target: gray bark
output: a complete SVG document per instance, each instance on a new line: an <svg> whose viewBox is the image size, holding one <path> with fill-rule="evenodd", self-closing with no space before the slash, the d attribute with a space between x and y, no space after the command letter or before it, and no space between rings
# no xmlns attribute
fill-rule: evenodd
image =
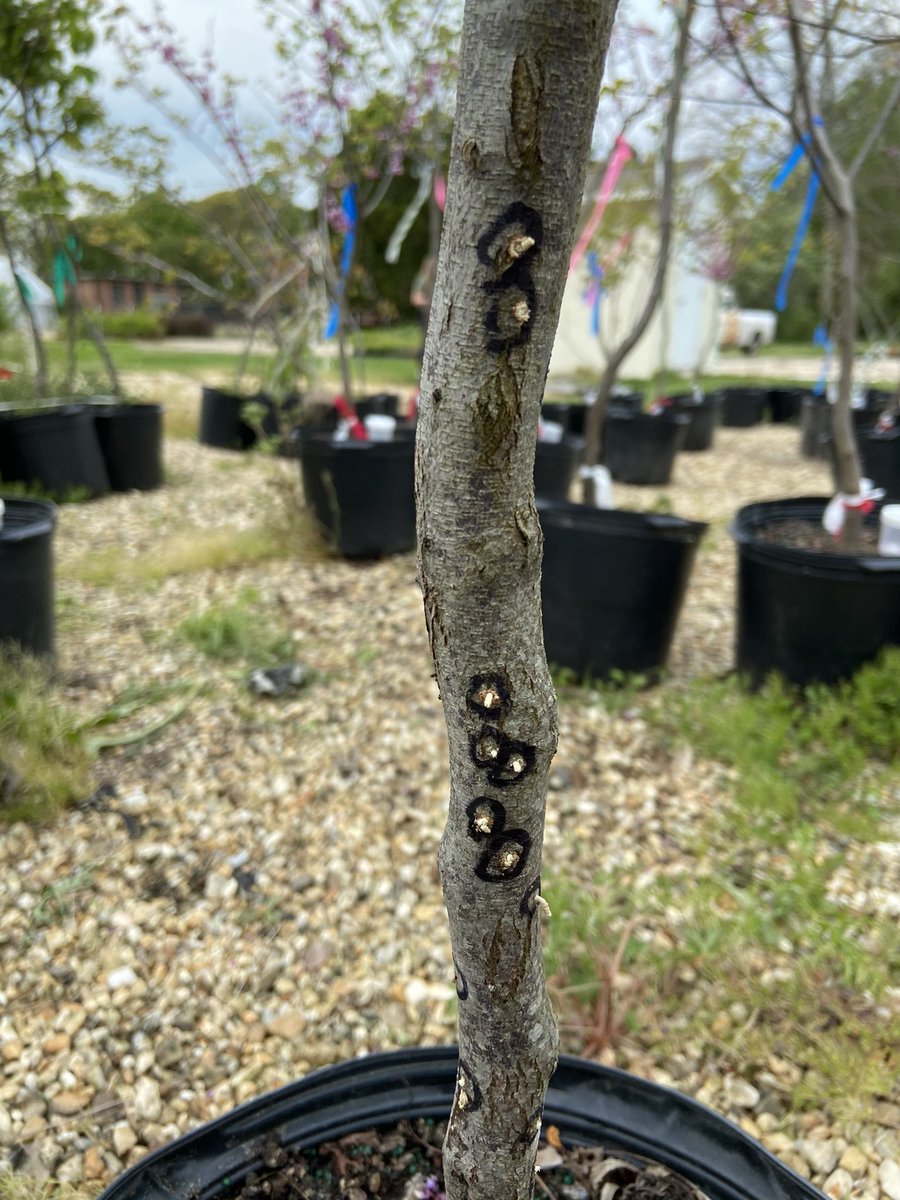
<svg viewBox="0 0 900 1200"><path fill-rule="evenodd" d="M621 366L645 332L663 296L670 256L674 221L675 165L675 148L684 82L690 45L690 30L696 6L695 0L687 0L679 21L679 32L670 91L663 156L663 181L659 207L659 247L651 286L642 310L629 333L620 344L609 352L595 400L587 415L585 463L593 467L600 459L602 427L610 396ZM583 480L584 501L589 504L595 503L593 475Z"/></svg>
<svg viewBox="0 0 900 1200"><path fill-rule="evenodd" d="M448 1200L527 1200L531 1195L542 1104L557 1057L558 1034L543 978L539 892L547 774L557 741L555 697L543 649L539 588L542 540L533 498L533 467L538 416L581 197L601 74L616 0L469 0L465 10L457 104L443 235L422 371L416 466L419 566L427 626L449 735L451 792L439 860L455 963L459 1013L460 1071L443 1157Z"/></svg>

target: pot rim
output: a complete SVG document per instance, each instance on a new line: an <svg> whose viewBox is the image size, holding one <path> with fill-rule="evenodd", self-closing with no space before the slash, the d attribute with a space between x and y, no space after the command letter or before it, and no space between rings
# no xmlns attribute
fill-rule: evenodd
<svg viewBox="0 0 900 1200"><path fill-rule="evenodd" d="M319 1069L291 1084L250 1101L147 1155L105 1189L99 1200L204 1200L235 1188L260 1161L265 1141L274 1135L282 1146L304 1148L373 1126L386 1126L414 1117L445 1119L451 1108L459 1049L453 1045L384 1052ZM689 1178L714 1200L823 1200L822 1194L725 1117L681 1093L610 1067L564 1055L551 1082L543 1117L575 1145L594 1144L661 1163Z"/></svg>
<svg viewBox="0 0 900 1200"><path fill-rule="evenodd" d="M55 527L58 513L57 506L50 501L41 499L16 495L4 495L0 492L0 497L5 507L2 524L0 528L0 542L9 544L52 533Z"/></svg>
<svg viewBox="0 0 900 1200"><path fill-rule="evenodd" d="M604 509L574 502L539 497L536 502L538 513L542 520L546 517L555 525L572 530L613 536L658 539L691 543L698 541L708 529L707 523L666 513L640 512L627 509Z"/></svg>
<svg viewBox="0 0 900 1200"><path fill-rule="evenodd" d="M795 568L809 574L837 577L900 579L900 558L875 554L836 554L760 541L755 532L776 520L789 519L819 521L831 497L804 496L757 502L739 507L727 530L737 545L740 553L761 562ZM877 519L873 513L867 520L873 524Z"/></svg>

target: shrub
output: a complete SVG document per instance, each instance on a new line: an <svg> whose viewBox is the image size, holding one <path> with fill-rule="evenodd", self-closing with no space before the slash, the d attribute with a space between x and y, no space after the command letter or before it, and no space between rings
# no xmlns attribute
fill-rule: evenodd
<svg viewBox="0 0 900 1200"><path fill-rule="evenodd" d="M210 318L201 313L175 312L168 317L165 324L165 335L171 337L187 337L210 338L214 336L214 323Z"/></svg>
<svg viewBox="0 0 900 1200"><path fill-rule="evenodd" d="M164 313L147 308L140 308L130 312L99 312L94 314L94 320L99 323L103 335L111 339L128 339L132 338L151 339L161 339L166 333L166 317Z"/></svg>

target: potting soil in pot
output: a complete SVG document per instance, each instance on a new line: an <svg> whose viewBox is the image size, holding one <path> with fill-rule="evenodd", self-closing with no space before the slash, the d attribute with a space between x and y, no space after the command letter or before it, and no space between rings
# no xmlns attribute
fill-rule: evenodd
<svg viewBox="0 0 900 1200"><path fill-rule="evenodd" d="M319 1200L440 1200L438 1144L453 1101L458 1063L457 1047L442 1046L381 1053L338 1063L249 1102L146 1156L106 1189L99 1200L258 1200L262 1197ZM551 1081L543 1113L545 1193L555 1200L573 1200L567 1187L577 1186L579 1200L630 1200L694 1200L701 1192L712 1200L823 1200L821 1194L726 1119L687 1096L622 1071L563 1054ZM627 1163L611 1172L604 1152L579 1147L607 1147Z"/></svg>
<svg viewBox="0 0 900 1200"><path fill-rule="evenodd" d="M441 1148L447 1124L430 1120L401 1121L396 1127L353 1133L306 1150L285 1150L274 1137L263 1147L263 1169L251 1172L245 1184L234 1194L234 1200L262 1200L266 1198L316 1200L359 1200L373 1196L381 1200L444 1200ZM543 1195L549 1200L563 1200L576 1194L580 1200L678 1200L704 1200L701 1192L686 1180L663 1167L632 1157L626 1160L597 1147L565 1146L554 1126L547 1141L542 1139L537 1156Z"/></svg>

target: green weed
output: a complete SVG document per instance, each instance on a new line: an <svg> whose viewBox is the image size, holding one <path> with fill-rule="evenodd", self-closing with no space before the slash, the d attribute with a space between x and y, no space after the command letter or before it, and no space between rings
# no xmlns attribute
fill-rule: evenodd
<svg viewBox="0 0 900 1200"><path fill-rule="evenodd" d="M551 665L551 675L560 703L601 704L611 716L619 716L636 708L641 694L649 685L649 678L639 673L627 673L613 668L607 680L594 680L589 674L581 675L569 668Z"/></svg>
<svg viewBox="0 0 900 1200"><path fill-rule="evenodd" d="M62 700L51 679L49 669L40 662L23 655L0 655L0 818L7 821L47 819L68 803L89 794L89 757L79 735L74 714Z"/></svg>
<svg viewBox="0 0 900 1200"><path fill-rule="evenodd" d="M700 681L684 692L668 694L665 706L655 704L649 711L662 733L688 741L701 756L725 763L734 770L737 828L780 838L785 827L806 821L825 824L837 836L869 837L882 818L875 792L878 782L900 756L900 650L891 647L876 662L863 667L854 679L836 688L815 687L799 693L772 677L757 693L748 693L735 676L722 681Z"/></svg>
<svg viewBox="0 0 900 1200"><path fill-rule="evenodd" d="M292 541L283 530L265 526L241 530L229 529L213 530L191 529L181 531L166 539L150 554L135 558L124 557L120 550L110 550L82 556L60 568L61 578L101 586L130 588L159 581L174 575L210 570L226 570L290 556L294 551Z"/></svg>
<svg viewBox="0 0 900 1200"><path fill-rule="evenodd" d="M794 692L774 682L749 695L737 679L698 682L683 693L657 693L642 710L665 743L689 742L701 757L728 765L724 789L697 828L693 846L681 846L690 868L637 882L633 873L601 873L590 890L550 878L544 891L553 911L546 940L548 971L561 1009L562 1029L573 1049L592 1053L627 1036L676 1054L688 1042L746 1071L764 1067L772 1053L797 1067L796 1077L783 1096L785 1111L824 1110L845 1119L896 1091L895 1048L900 1038L900 1015L893 1000L900 980L900 926L844 901L834 878L852 851L883 838L892 766L900 752L900 652L893 649L841 687Z"/></svg>
<svg viewBox="0 0 900 1200"><path fill-rule="evenodd" d="M263 667L275 665L293 658L293 642L288 633L268 622L261 613L258 594L249 589L243 591L233 604L211 607L184 620L177 629L178 635L185 639L208 657L231 663L244 662Z"/></svg>

